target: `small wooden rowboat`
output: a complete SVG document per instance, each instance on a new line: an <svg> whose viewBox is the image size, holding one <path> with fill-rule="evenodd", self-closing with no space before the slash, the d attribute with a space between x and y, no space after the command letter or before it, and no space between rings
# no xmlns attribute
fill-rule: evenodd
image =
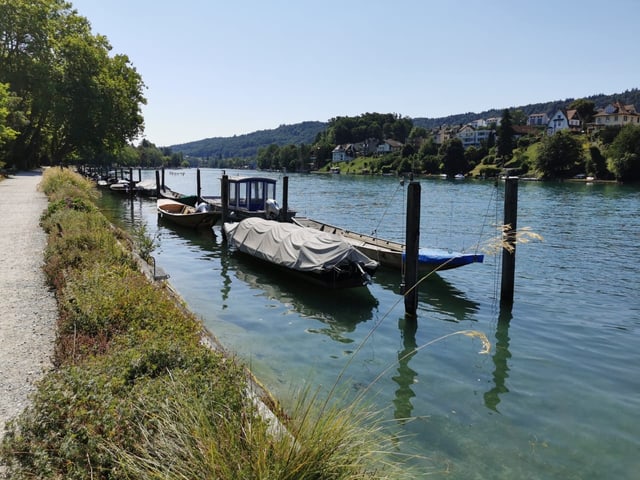
<svg viewBox="0 0 640 480"><path fill-rule="evenodd" d="M397 269L402 269L405 255L405 245L401 243L383 239L369 235L354 232L305 217L294 217L293 222L301 226L339 235L352 245L370 258L379 262L381 267ZM418 271L422 274L455 268L477 262L482 263L485 255L472 253L464 253L443 249L421 247L418 254Z"/></svg>
<svg viewBox="0 0 640 480"><path fill-rule="evenodd" d="M212 228L221 218L221 212L214 210L208 203L202 203L196 206L189 205L173 200L161 198L157 200L157 210L159 216L179 226L197 229L202 228Z"/></svg>

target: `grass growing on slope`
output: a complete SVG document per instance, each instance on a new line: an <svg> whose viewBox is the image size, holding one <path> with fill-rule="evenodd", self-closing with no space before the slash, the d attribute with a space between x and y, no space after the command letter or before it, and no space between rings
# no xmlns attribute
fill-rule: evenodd
<svg viewBox="0 0 640 480"><path fill-rule="evenodd" d="M131 244L126 235L113 229L92 202L96 192L86 180L68 170L48 169L41 184L51 201L41 219L43 227L49 236L45 270L51 284L55 287L60 311L53 371L44 376L28 408L9 425L0 450L10 478L121 479L195 478L246 479L322 479L399 478L397 465L384 463L386 455L379 454L383 438L367 410L354 405L348 408L324 408L325 403L302 395L299 405L276 423L265 415L245 368L234 359L205 345L202 324L173 298L162 284L151 284L139 270L127 246Z"/></svg>

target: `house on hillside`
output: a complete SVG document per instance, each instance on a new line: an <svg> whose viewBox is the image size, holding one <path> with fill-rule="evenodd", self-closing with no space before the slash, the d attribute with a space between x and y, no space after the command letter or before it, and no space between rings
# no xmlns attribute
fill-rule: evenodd
<svg viewBox="0 0 640 480"><path fill-rule="evenodd" d="M447 126L443 126L434 132L434 143L437 145L442 145L448 140L454 137L458 131L457 128Z"/></svg>
<svg viewBox="0 0 640 480"><path fill-rule="evenodd" d="M477 119L468 123L468 125L470 125L477 129L477 128L488 127L487 121L484 119Z"/></svg>
<svg viewBox="0 0 640 480"><path fill-rule="evenodd" d="M466 149L472 146L478 147L481 146L482 142L487 142L493 130L487 129L486 128L482 129L476 128L469 124L462 127L456 134L456 135L462 142L464 148Z"/></svg>
<svg viewBox="0 0 640 480"><path fill-rule="evenodd" d="M594 125L597 130L609 126L623 126L629 124L640 125L640 115L636 110L634 105L624 105L619 102L616 102L607 106L596 114L594 116Z"/></svg>
<svg viewBox="0 0 640 480"><path fill-rule="evenodd" d="M528 135L537 135L541 132L537 127L529 125L514 125L512 127L514 135L513 136L514 140L517 140L523 136Z"/></svg>
<svg viewBox="0 0 640 480"><path fill-rule="evenodd" d="M527 126L541 126L546 127L549 122L549 116L545 113L535 113L529 115L527 119Z"/></svg>
<svg viewBox="0 0 640 480"><path fill-rule="evenodd" d="M580 131L582 127L582 122L576 109L570 110L559 109L550 119L547 125L547 134L552 135L557 132L563 130Z"/></svg>
<svg viewBox="0 0 640 480"><path fill-rule="evenodd" d="M376 152L379 154L384 154L399 151L402 149L403 145L402 143L392 139L386 139L377 146Z"/></svg>
<svg viewBox="0 0 640 480"><path fill-rule="evenodd" d="M353 147L357 156L370 156L376 153L378 144L379 143L378 139L374 138L370 138L361 142L357 142L353 144Z"/></svg>
<svg viewBox="0 0 640 480"><path fill-rule="evenodd" d="M333 149L332 154L332 162L349 162L355 158L355 150L352 144L346 144L342 145L338 145Z"/></svg>

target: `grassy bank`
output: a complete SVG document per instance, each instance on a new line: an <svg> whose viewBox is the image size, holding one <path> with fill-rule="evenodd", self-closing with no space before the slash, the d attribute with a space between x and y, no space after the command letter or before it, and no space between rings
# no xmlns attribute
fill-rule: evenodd
<svg viewBox="0 0 640 480"><path fill-rule="evenodd" d="M48 373L38 387L30 406L8 426L0 453L12 479L41 478L89 479L151 478L230 479L332 479L399 478L399 468L382 452L390 450L373 414L355 403L349 407L317 400L311 392L303 392L276 424L264 414L246 369L235 359L206 345L202 323L183 307L164 284L152 284L140 271L130 247L135 244L125 233L114 229L92 203L97 193L92 184L70 170L48 169L41 184L51 203L40 221L49 238L45 256L45 272L58 297L59 313L53 371Z"/></svg>

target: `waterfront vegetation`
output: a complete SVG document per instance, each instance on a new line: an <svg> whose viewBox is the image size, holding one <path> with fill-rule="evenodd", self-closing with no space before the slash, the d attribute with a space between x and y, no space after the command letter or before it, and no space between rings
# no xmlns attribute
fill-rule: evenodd
<svg viewBox="0 0 640 480"><path fill-rule="evenodd" d="M40 220L49 238L45 256L45 272L58 297L59 311L53 368L41 381L29 407L8 425L2 445L2 459L13 479L39 478L96 479L135 478L307 479L400 478L402 473L390 454L392 447L374 412L358 401L347 406L338 401L317 398L311 390L299 392L289 405L285 399L281 405L257 386L241 363L217 347L202 325L164 283L153 283L141 272L131 248L135 241L109 223L94 204L96 191L92 184L69 169L47 169L41 186L51 202ZM278 414L278 423L263 413L266 403ZM264 402L255 402L258 395Z"/></svg>

